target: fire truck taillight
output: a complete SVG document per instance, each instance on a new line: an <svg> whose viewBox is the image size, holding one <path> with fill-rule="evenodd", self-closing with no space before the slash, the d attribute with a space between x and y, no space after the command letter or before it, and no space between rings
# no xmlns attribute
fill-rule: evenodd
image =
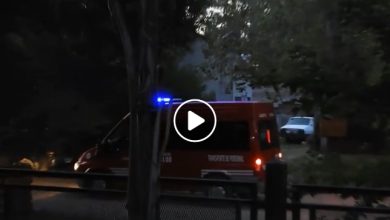
<svg viewBox="0 0 390 220"><path fill-rule="evenodd" d="M268 144L271 144L271 132L268 128L266 131L266 139Z"/></svg>
<svg viewBox="0 0 390 220"><path fill-rule="evenodd" d="M260 171L261 169L262 162L260 158L257 158L255 161L255 169L256 171Z"/></svg>

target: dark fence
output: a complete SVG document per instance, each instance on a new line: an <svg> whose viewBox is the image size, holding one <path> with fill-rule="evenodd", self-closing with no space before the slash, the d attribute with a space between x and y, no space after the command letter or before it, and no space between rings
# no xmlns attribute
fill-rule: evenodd
<svg viewBox="0 0 390 220"><path fill-rule="evenodd" d="M271 161L266 167L265 200L259 200L258 184L253 182L222 180L176 178L164 177L160 178L161 190L159 201L160 219L208 219L212 220L219 219L233 220L246 219L254 220L259 219L258 210L265 210L266 220L287 220L287 211L291 211L293 220L302 219L301 210L308 210L308 218L311 220L320 218L317 215L319 210L332 211L340 211L348 213L372 213L390 215L390 208L374 206L352 206L302 203L302 196L309 194L338 194L344 196L369 196L390 197L390 190L382 189L306 185L297 185L287 186L287 165L280 161ZM53 191L75 193L84 193L90 195L125 195L126 190L114 189L74 188L55 186L32 185L30 177L54 178L84 180L127 181L127 176L103 174L89 174L62 172L45 172L15 169L0 169L0 186L3 190L3 209L5 217L9 217L12 211L19 211L25 206L25 211L31 209L31 190L46 191ZM213 195L214 189L221 189L223 194ZM13 201L17 196L18 202Z"/></svg>
<svg viewBox="0 0 390 220"><path fill-rule="evenodd" d="M160 214L160 219L208 219L213 220L217 219L236 220L242 219L242 216L247 216L246 219L257 220L257 182L251 182L220 180L177 178L163 177L159 179L163 187L159 198ZM14 213L26 215L32 211L31 204L31 191L51 191L73 193L82 193L90 195L125 195L126 191L122 189L105 189L83 188L75 188L55 186L31 185L31 178L49 178L64 179L85 180L89 181L95 180L127 182L127 176L87 173L54 172L48 171L46 172L23 169L0 169L0 186L3 191L3 212L5 219L13 219ZM214 197L207 192L214 188L232 192L232 193ZM242 191L245 195L238 196Z"/></svg>
<svg viewBox="0 0 390 220"><path fill-rule="evenodd" d="M160 206L161 219L208 219L212 220L219 219L230 219L235 220L242 219L243 215L245 219L249 219L253 220L257 219L257 204L258 186L256 182L224 180L206 179L178 178L162 177L160 178L162 189L170 190L172 186L178 186L182 189L189 189L193 192L197 192L198 193L185 194L162 193L160 197ZM209 195L209 189L221 189L225 193L217 195Z"/></svg>
<svg viewBox="0 0 390 220"><path fill-rule="evenodd" d="M283 220L287 219L286 211L291 210L293 220L297 220L302 219L301 210L308 210L309 214L308 218L311 220L320 219L317 215L317 210L334 211L339 211L347 213L351 213L356 216L348 219L358 219L356 214L368 213L383 214L387 214L386 219L390 219L390 208L386 207L362 206L352 206L324 204L318 204L302 203L301 199L303 195L312 194L338 194L342 197L348 196L361 197L365 196L372 197L376 196L383 197L390 197L390 190L386 189L378 189L346 187L323 186L313 185L297 185L287 186L287 166L284 162L275 160L267 164L266 181L265 202L258 205L259 209L265 209L266 213L266 220Z"/></svg>
<svg viewBox="0 0 390 220"><path fill-rule="evenodd" d="M317 210L336 211L342 211L348 213L365 213L386 214L390 214L390 208L386 207L355 206L332 205L320 204L309 204L301 203L301 199L303 195L308 194L338 194L344 197L347 196L353 196L357 197L366 196L376 196L385 197L390 196L390 190L386 189L359 188L353 187L344 187L326 186L304 185L293 185L291 191L292 196L290 205L288 203L288 208L292 210L293 220L297 220L301 219L301 210L304 209L309 210L309 219L312 220L317 219ZM389 215L387 219L390 219Z"/></svg>

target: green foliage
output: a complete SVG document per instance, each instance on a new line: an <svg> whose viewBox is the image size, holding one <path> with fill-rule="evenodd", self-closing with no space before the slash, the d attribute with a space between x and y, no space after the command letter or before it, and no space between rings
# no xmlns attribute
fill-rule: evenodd
<svg viewBox="0 0 390 220"><path fill-rule="evenodd" d="M371 123L363 125L380 131L390 132L389 126L390 102L386 96L389 92L390 84L389 60L390 49L388 40L390 36L390 30L387 25L390 14L390 2L381 0L370 1L358 0L337 0L333 1L319 0L296 0L286 1L282 0L272 1L238 0L216 1L212 2L215 7L214 13L207 13L200 19L205 31L205 38L209 41L207 73L212 74L220 73L229 74L249 80L254 86L284 86L301 95L302 108L320 109L323 114L329 114L354 119L365 118L377 127L372 126ZM234 67L229 67L226 63L230 63Z"/></svg>
<svg viewBox="0 0 390 220"><path fill-rule="evenodd" d="M198 76L197 72L190 67L183 68L175 68L165 74L164 78L161 83L163 89L168 91L176 97L184 100L192 98L201 98L202 93L204 89L202 85L202 79Z"/></svg>
<svg viewBox="0 0 390 220"><path fill-rule="evenodd" d="M246 54L251 57L243 64L237 61L237 67L231 71L244 70L244 75L249 75L255 85L266 85L281 84L312 98L317 104L330 105L331 100L345 94L354 93L357 88L371 87L378 84L384 72L385 62L382 58L386 48L382 48L382 42L378 40L380 34L372 29L372 27L358 26L355 22L345 19L350 10L366 10L360 1L349 1L341 0L331 2L319 0L313 1L300 0L286 1L224 1L222 14L216 13L204 19L206 30L205 34L210 42L210 54L218 61L223 61L228 56ZM380 5L375 5L383 10L388 10L389 4L384 2Z"/></svg>
<svg viewBox="0 0 390 220"><path fill-rule="evenodd" d="M289 171L290 179L293 183L345 186L376 187L388 187L390 184L390 177L387 175L390 164L388 157L390 156L366 155L350 155L328 154L321 158L307 156L294 160L289 163Z"/></svg>
<svg viewBox="0 0 390 220"><path fill-rule="evenodd" d="M177 48L171 48L173 49L163 51L162 56L165 62L162 63L161 67L162 71L161 74L161 78L160 89L167 91L171 94L176 98L180 98L184 100L192 98L202 98L202 94L204 90L203 81L202 75L197 71L196 67L189 64L185 65L178 65L180 62L180 58L185 54L186 50L181 50Z"/></svg>
<svg viewBox="0 0 390 220"><path fill-rule="evenodd" d="M128 111L128 92L122 46L118 32L110 16L106 1L81 1L41 0L32 2L18 0L4 2L3 8L7 9L2 14L0 39L2 63L2 72L0 82L0 98L3 103L0 116L0 127L7 132L0 137L0 147L23 153L32 149L47 148L68 148L90 147L117 120ZM172 0L161 5L159 17L160 42L155 42L160 52L164 53L186 47L196 37L194 21L206 1L184 1ZM188 96L193 95L201 90L200 80L190 74L190 70L177 69L174 63L178 58L160 56L161 65L169 66L167 79L163 79L166 85ZM138 4L133 1L123 1L127 21L132 37L137 36L140 20ZM187 86L174 78L191 79L191 84ZM134 40L135 46L139 37Z"/></svg>

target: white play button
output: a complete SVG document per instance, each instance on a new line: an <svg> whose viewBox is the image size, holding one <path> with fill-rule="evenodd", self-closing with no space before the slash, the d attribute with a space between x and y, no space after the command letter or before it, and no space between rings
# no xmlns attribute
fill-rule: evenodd
<svg viewBox="0 0 390 220"><path fill-rule="evenodd" d="M173 105L173 108L176 108L175 112L173 116L173 122L174 128L178 136L184 140L189 142L196 143L204 141L210 137L216 129L217 119L216 113L210 104L202 100L198 99L191 99L180 103L177 107L177 103Z"/></svg>
<svg viewBox="0 0 390 220"><path fill-rule="evenodd" d="M205 119L204 119L198 115L191 111L188 111L187 114L187 127L188 131L190 131L197 127L205 122Z"/></svg>

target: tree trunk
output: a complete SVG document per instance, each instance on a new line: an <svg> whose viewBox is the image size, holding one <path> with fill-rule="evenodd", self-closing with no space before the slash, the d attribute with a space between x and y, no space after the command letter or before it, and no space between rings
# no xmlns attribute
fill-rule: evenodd
<svg viewBox="0 0 390 220"><path fill-rule="evenodd" d="M126 23L121 4L116 0L112 0L110 6L112 16L115 21L120 34L123 46L126 64L126 69L128 77L130 114L129 119L130 126L129 147L129 169L127 202L128 218L132 220L152 220L158 217L157 203L158 193L159 163L155 162L158 154L153 146L153 139L158 137L159 129L154 129L158 134L154 134L153 129L154 119L149 105L156 83L156 53L157 31L156 25L157 17L157 0L139 1L139 8L138 12L139 22L136 27L131 27L135 34L136 39L131 39ZM134 46L137 45L136 50Z"/></svg>

